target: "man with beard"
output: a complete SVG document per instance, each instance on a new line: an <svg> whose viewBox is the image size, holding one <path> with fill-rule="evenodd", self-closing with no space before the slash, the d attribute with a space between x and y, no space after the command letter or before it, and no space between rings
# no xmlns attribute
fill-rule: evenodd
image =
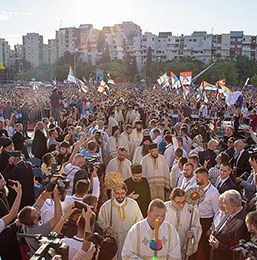
<svg viewBox="0 0 257 260"><path fill-rule="evenodd" d="M142 162L142 172L144 177L146 177L149 183L151 194L151 199L159 198L165 201L168 196L169 191L170 187L169 168L164 156L158 154L158 150L157 145L156 143L153 143L149 144L149 154L143 157Z"/></svg>
<svg viewBox="0 0 257 260"><path fill-rule="evenodd" d="M126 140L128 144L129 150L127 151L126 158L127 158L131 161L132 161L134 154L135 150L136 142L134 138L131 133L132 133L132 126L130 125L126 125L125 130L122 134L121 132L121 137L124 137Z"/></svg>
<svg viewBox="0 0 257 260"><path fill-rule="evenodd" d="M145 135L144 137L143 135L142 143L141 141L140 145L136 148L133 160L133 164L138 163L136 164L140 163L144 156L148 154L149 152L148 145L149 147L149 145L152 141L149 135Z"/></svg>
<svg viewBox="0 0 257 260"><path fill-rule="evenodd" d="M148 182L146 178L142 177L142 165L138 164L135 164L131 165L131 177L127 179L124 181L128 188L128 192L129 196L137 201L142 213L144 218L147 216L147 210L148 206L151 201L151 199L150 190Z"/></svg>
<svg viewBox="0 0 257 260"><path fill-rule="evenodd" d="M123 128L124 120L123 111L121 110L121 106L118 104L116 107L115 114L115 118L118 123L119 127L121 130L122 132Z"/></svg>
<svg viewBox="0 0 257 260"><path fill-rule="evenodd" d="M180 242L182 259L184 259L187 238L188 240L188 247L187 254L190 260L196 259L196 254L202 231L202 228L200 224L200 219L198 210L196 207L194 210L191 226L189 231L189 225L191 217L191 212L192 206L186 203L186 195L185 191L180 188L176 188L172 190L170 197L170 201L165 202L167 210L166 221L174 226L180 237Z"/></svg>
<svg viewBox="0 0 257 260"><path fill-rule="evenodd" d="M47 153L47 148L46 144L47 142L47 138L45 135L44 125L43 122L39 121L36 126L34 130L34 138L32 144L32 152L34 156L42 160L43 155Z"/></svg>
<svg viewBox="0 0 257 260"><path fill-rule="evenodd" d="M13 156L10 157L9 160L8 164L5 169L2 173L6 180L12 180L19 181L19 182L22 186L22 193L23 193L21 201L20 209L21 209L25 206L29 205L33 205L35 201L34 186L33 172L32 168L31 163L23 161L21 154L21 151L13 151ZM10 190L9 195L9 200L11 205L12 205L16 196L16 194L14 190Z"/></svg>
<svg viewBox="0 0 257 260"><path fill-rule="evenodd" d="M139 120L135 122L135 129L132 130L132 135L134 138L136 142L141 139L142 139L142 130L143 132L142 126L142 122L143 121Z"/></svg>
<svg viewBox="0 0 257 260"><path fill-rule="evenodd" d="M10 138L8 138L4 136L3 136L1 137L0 138L0 147L2 147L2 150L0 156L0 172L2 173L7 165L10 157L13 150L13 144Z"/></svg>
<svg viewBox="0 0 257 260"><path fill-rule="evenodd" d="M109 162L107 166L106 173L112 172L112 171L120 173L123 176L124 180L130 177L130 169L131 163L128 159L124 158L126 157L126 151L125 147L121 147L123 146L119 147L117 152L117 156L111 160Z"/></svg>
<svg viewBox="0 0 257 260"><path fill-rule="evenodd" d="M210 246L208 241L208 237L206 233L210 228L213 221L214 216L218 215L219 211L219 195L220 195L218 191L211 183L208 179L208 170L204 167L200 167L195 170L195 179L197 183L198 186L204 190L205 196L204 200L198 206L200 218L200 222L202 226L202 230L203 230L201 238L203 251L204 251L204 260L206 260L210 259Z"/></svg>
<svg viewBox="0 0 257 260"><path fill-rule="evenodd" d="M127 188L126 184L123 184L122 188L117 188L119 189L114 190L114 198L105 202L100 209L98 218L98 222L102 229L109 234L114 237L117 242L118 248L118 255L117 259L121 260L121 252L127 233L132 226L139 221L143 219L143 217L137 202L134 200L126 197L127 192Z"/></svg>
<svg viewBox="0 0 257 260"><path fill-rule="evenodd" d="M114 126L118 126L118 123L116 119L115 118L115 111L111 111L110 114L108 121L108 128L110 132L111 133L112 133L112 129Z"/></svg>
<svg viewBox="0 0 257 260"><path fill-rule="evenodd" d="M128 144L125 138L125 137L120 135L120 130L118 126L114 126L112 129L112 136L110 136L107 142L106 149L106 151L107 163L116 156L118 148L121 146L124 146L127 151L129 150Z"/></svg>
<svg viewBox="0 0 257 260"><path fill-rule="evenodd" d="M138 105L135 105L134 108L133 112L132 110L130 117L131 123L133 126L135 122L140 119L140 115L138 109Z"/></svg>
<svg viewBox="0 0 257 260"><path fill-rule="evenodd" d="M10 207L8 197L8 192L9 192L7 187L6 186L6 182L2 174L0 172L0 218L1 218L7 215L10 211Z"/></svg>

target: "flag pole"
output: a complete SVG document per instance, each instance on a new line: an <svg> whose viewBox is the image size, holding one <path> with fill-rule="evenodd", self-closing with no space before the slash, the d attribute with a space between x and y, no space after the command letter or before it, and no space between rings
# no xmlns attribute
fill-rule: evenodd
<svg viewBox="0 0 257 260"><path fill-rule="evenodd" d="M191 84L196 81L196 79L209 69L217 62L215 60L212 64L198 74L192 79Z"/></svg>

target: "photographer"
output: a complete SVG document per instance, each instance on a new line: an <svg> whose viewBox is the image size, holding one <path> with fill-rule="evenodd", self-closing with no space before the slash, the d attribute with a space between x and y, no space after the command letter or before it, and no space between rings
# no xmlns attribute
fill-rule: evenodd
<svg viewBox="0 0 257 260"><path fill-rule="evenodd" d="M88 173L81 167L84 167L86 163L85 157L83 154L79 153L75 155L75 156L72 163L67 164L65 168L64 169L64 173L67 177L67 178L70 182L70 187L67 192L67 195L71 195L75 193L75 186L78 180L85 179L89 181L90 182L89 189L90 190L92 190L92 193L99 197L99 189L100 191L99 184L99 180L97 175L98 169L97 167L93 167L93 171L89 179Z"/></svg>
<svg viewBox="0 0 257 260"><path fill-rule="evenodd" d="M93 213L88 205L84 204L87 208L87 210L82 209L82 213L78 221L78 227L77 234L71 238L64 238L62 241L67 244L69 245L69 259L73 259L73 258L78 251L82 246L83 242L83 239L85 235L85 232L88 231L93 232L96 218L95 214ZM65 215L64 218L66 217ZM63 225L63 220L62 223Z"/></svg>
<svg viewBox="0 0 257 260"><path fill-rule="evenodd" d="M19 250L19 245L16 234L19 224L17 221L8 226L7 225L16 217L20 204L22 193L21 185L18 181L14 181L13 184L12 189L14 189L15 190L17 194L14 202L12 207L7 215L3 216L0 220L0 255L2 260L14 259L19 260L21 259L20 248ZM5 181L2 175L0 173L0 183L1 187L5 187L6 182Z"/></svg>
<svg viewBox="0 0 257 260"><path fill-rule="evenodd" d="M53 191L48 191L50 192L45 191L40 195L36 202L33 206L26 206L19 212L18 217L19 222L22 224L22 227L25 234L41 234L46 237L54 228L60 219L62 215L62 210L60 201L59 196L59 192L56 184ZM50 219L47 223L42 223L40 220L40 211L46 199L51 196L53 192L54 210L54 217ZM31 255L33 255L39 246L39 242L33 238L26 238L26 241L31 249Z"/></svg>

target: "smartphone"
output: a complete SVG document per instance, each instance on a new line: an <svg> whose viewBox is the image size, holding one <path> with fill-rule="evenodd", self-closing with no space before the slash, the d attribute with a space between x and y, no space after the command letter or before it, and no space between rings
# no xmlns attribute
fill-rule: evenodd
<svg viewBox="0 0 257 260"><path fill-rule="evenodd" d="M7 186L12 187L16 186L16 182L12 180L8 180L7 182Z"/></svg>

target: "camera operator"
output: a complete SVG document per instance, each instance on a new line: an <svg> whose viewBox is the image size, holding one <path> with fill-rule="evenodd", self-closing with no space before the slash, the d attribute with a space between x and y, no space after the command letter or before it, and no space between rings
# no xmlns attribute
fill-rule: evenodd
<svg viewBox="0 0 257 260"><path fill-rule="evenodd" d="M233 137L236 138L233 133L233 128L232 126L228 126L226 129L226 135L223 136L221 140L220 140L216 134L215 133L214 137L219 143L220 148L220 152L222 151L226 151L228 149L228 145L227 145L229 138Z"/></svg>
<svg viewBox="0 0 257 260"><path fill-rule="evenodd" d="M46 199L41 209L41 221L44 223L48 222L54 215L55 209L53 198L53 196L49 197L51 198ZM67 190L64 183L60 180L58 180L58 184L59 198L60 199L62 208L62 212L66 212L67 209L70 204L74 201L70 196L66 196Z"/></svg>
<svg viewBox="0 0 257 260"><path fill-rule="evenodd" d="M25 234L40 234L43 236L47 236L54 228L60 219L62 215L62 210L60 201L59 196L59 192L56 184L53 191L48 191L50 192L45 191L41 194L33 206L26 206L19 212L18 217L19 222L22 224L22 227ZM53 193L54 209L54 217L49 220L48 222L44 223L40 221L40 217L41 213L40 211L46 199L52 195ZM39 246L39 242L33 238L25 238L31 250L31 255L33 255Z"/></svg>
<svg viewBox="0 0 257 260"><path fill-rule="evenodd" d="M20 182L22 186L23 194L21 201L20 209L28 205L33 205L35 201L34 187L33 172L32 168L31 163L27 162L24 161L22 157L21 151L13 151L8 164L3 172L3 175L7 181L8 179L15 180L16 180ZM10 189L9 197L8 195L10 204L12 204L16 195L14 191Z"/></svg>
<svg viewBox="0 0 257 260"><path fill-rule="evenodd" d="M22 188L19 182L18 181L14 181L13 180L11 188L15 190L17 194L14 202L12 207L7 215L3 216L0 220L0 255L2 260L15 259L20 260L21 256L20 252L19 245L16 234L17 230L17 227L21 224L17 221L8 226L7 225L16 217L20 204L22 193ZM6 183L3 176L0 173L0 188L5 187Z"/></svg>
<svg viewBox="0 0 257 260"><path fill-rule="evenodd" d="M79 153L75 155L75 156L72 163L67 164L65 168L64 169L64 173L67 177L67 178L70 182L70 187L67 191L67 195L71 195L75 193L75 186L77 181L83 179L90 181L89 190L92 190L92 193L99 197L100 189L99 184L99 180L97 175L98 169L97 167L93 167L93 170L91 175L89 179L88 173L81 167L84 167L86 163L85 157L83 154Z"/></svg>
<svg viewBox="0 0 257 260"><path fill-rule="evenodd" d="M256 188L254 182L254 173L257 165L255 160L257 160L253 158L250 158L249 161L250 165L253 167L254 171L253 170L247 179L248 173L244 173L240 176L236 178L236 182L241 186L239 187L243 189L243 198L247 201L249 202L253 197L256 191Z"/></svg>

